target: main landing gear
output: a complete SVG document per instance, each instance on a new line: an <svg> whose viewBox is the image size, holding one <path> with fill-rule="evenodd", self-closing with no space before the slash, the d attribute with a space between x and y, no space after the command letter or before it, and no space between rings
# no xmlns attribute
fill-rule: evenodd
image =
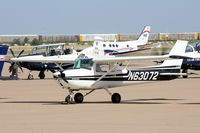
<svg viewBox="0 0 200 133"><path fill-rule="evenodd" d="M183 68L182 73L188 73L188 69L184 69ZM188 78L188 76L186 75L184 75L183 78Z"/></svg>
<svg viewBox="0 0 200 133"><path fill-rule="evenodd" d="M120 103L121 99L121 97L119 93L113 93L113 94L106 88L103 89L107 91L106 92L111 96L111 101L114 103Z"/></svg>
<svg viewBox="0 0 200 133"><path fill-rule="evenodd" d="M44 79L45 77L44 71L40 71L39 75L38 75L40 79Z"/></svg>
<svg viewBox="0 0 200 133"><path fill-rule="evenodd" d="M65 103L69 104L76 103L82 103L84 99L84 97L88 95L94 91L95 89L92 90L84 95L81 93L76 93L74 96L74 101L73 98L73 93L74 95L73 91L75 90L68 89L69 93L69 94L65 99ZM107 91L106 92L111 96L111 101L114 103L120 103L121 99L121 97L119 93L113 93L113 94L106 88L103 89Z"/></svg>
<svg viewBox="0 0 200 133"><path fill-rule="evenodd" d="M37 76L41 79L44 79L45 77L44 71L40 71L39 75ZM30 70L28 77L29 80L32 80L33 78L33 76Z"/></svg>
<svg viewBox="0 0 200 133"><path fill-rule="evenodd" d="M29 80L32 80L33 78L33 76L30 70L28 77Z"/></svg>

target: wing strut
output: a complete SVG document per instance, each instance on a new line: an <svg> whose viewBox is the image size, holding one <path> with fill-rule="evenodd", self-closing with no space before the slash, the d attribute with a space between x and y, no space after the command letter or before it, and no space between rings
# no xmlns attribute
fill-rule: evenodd
<svg viewBox="0 0 200 133"><path fill-rule="evenodd" d="M102 79L107 75L110 74L111 71L115 68L116 68L115 64L114 67L109 70L109 71L104 74L94 82L91 86L92 87L95 85Z"/></svg>
<svg viewBox="0 0 200 133"><path fill-rule="evenodd" d="M54 63L58 66L56 67L59 67L61 71L65 71L64 70L62 67L62 63L60 66L58 63Z"/></svg>

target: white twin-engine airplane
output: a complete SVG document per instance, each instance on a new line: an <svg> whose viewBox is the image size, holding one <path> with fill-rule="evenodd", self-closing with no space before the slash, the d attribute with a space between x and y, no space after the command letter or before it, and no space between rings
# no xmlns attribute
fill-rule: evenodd
<svg viewBox="0 0 200 133"><path fill-rule="evenodd" d="M187 41L177 41L175 45L172 49L168 55L158 56L144 56L122 57L105 57L83 58L65 58L59 57L55 58L49 57L45 57L38 59L21 57L17 58L12 58L11 60L16 62L20 61L43 62L47 62L56 63L59 67L59 63L74 63L73 69L69 69L65 70L60 67L61 70L54 73L54 79L64 88L68 89L69 95L65 99L65 103L73 103L75 100L75 103L83 103L84 97L92 92L97 89L104 89L111 97L112 103L118 103L122 100L120 94L116 93L111 93L107 88L113 87L124 86L132 84L139 83L154 81L170 80L178 78L181 75L185 75L185 73L180 73L180 68L182 63L182 59L169 60L165 60L163 64L157 66L153 66L142 68L130 70L126 68L122 68L121 63L127 61L131 61L142 60L167 58L177 53L183 53L187 44ZM84 95L80 93L75 93L73 102L73 97L74 91L79 91L81 90L89 90L89 92Z"/></svg>
<svg viewBox="0 0 200 133"><path fill-rule="evenodd" d="M95 43L92 45L96 45L101 48L105 50L103 51L107 54L111 55L122 54L136 51L141 50L145 50L144 48L140 48L138 47L143 46L147 44L148 42L149 37L150 33L150 28L151 30L150 26L145 26L143 30L140 35L139 34L138 40L131 41L117 42L116 41L112 42L107 42L107 41L105 42L101 41L101 38L97 38L97 40L93 42Z"/></svg>

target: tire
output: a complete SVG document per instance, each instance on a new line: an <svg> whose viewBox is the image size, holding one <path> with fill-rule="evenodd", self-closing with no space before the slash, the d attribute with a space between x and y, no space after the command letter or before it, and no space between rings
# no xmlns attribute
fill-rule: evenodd
<svg viewBox="0 0 200 133"><path fill-rule="evenodd" d="M82 103L84 99L83 95L80 93L76 93L74 97L74 101L77 103Z"/></svg>
<svg viewBox="0 0 200 133"><path fill-rule="evenodd" d="M121 98L120 94L116 93L114 93L111 98L112 102L115 103L120 103L121 99Z"/></svg>
<svg viewBox="0 0 200 133"><path fill-rule="evenodd" d="M65 101L68 105L70 102L70 96L69 95L65 98Z"/></svg>
<svg viewBox="0 0 200 133"><path fill-rule="evenodd" d="M29 74L28 77L29 80L32 80L33 79L33 75Z"/></svg>
<svg viewBox="0 0 200 133"><path fill-rule="evenodd" d="M188 78L188 76L183 76L183 78Z"/></svg>
<svg viewBox="0 0 200 133"><path fill-rule="evenodd" d="M42 79L46 78L45 77L45 76L44 72L40 72L39 74L39 78Z"/></svg>
<svg viewBox="0 0 200 133"><path fill-rule="evenodd" d="M188 71L188 69L183 69L182 73L187 73ZM188 78L188 75L184 76L182 77L184 78Z"/></svg>

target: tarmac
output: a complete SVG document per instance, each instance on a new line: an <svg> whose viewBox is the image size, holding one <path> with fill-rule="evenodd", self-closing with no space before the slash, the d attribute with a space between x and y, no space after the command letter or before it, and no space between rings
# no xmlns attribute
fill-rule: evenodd
<svg viewBox="0 0 200 133"><path fill-rule="evenodd" d="M40 80L37 76L39 72L33 72L35 79L33 80L27 80L28 71L24 69L25 73L19 74L20 80L0 80L0 133L62 133L70 132L75 133L83 132L92 133L113 132L120 133L124 132L147 133L175 133L179 132L184 133L192 132L195 133L200 132L200 89L199 85L200 81L200 75L193 75L186 79L175 79L177 80L150 83L127 86L123 87L111 88L110 91L120 93L122 98L122 102L118 104L113 104L109 95L103 90L96 90L96 91L84 98L84 103L80 104L63 104L64 99L67 94L67 90L62 89L52 78L52 74L48 72L45 80ZM6 64L3 74L8 74ZM195 72L200 73L200 72L196 71Z"/></svg>

